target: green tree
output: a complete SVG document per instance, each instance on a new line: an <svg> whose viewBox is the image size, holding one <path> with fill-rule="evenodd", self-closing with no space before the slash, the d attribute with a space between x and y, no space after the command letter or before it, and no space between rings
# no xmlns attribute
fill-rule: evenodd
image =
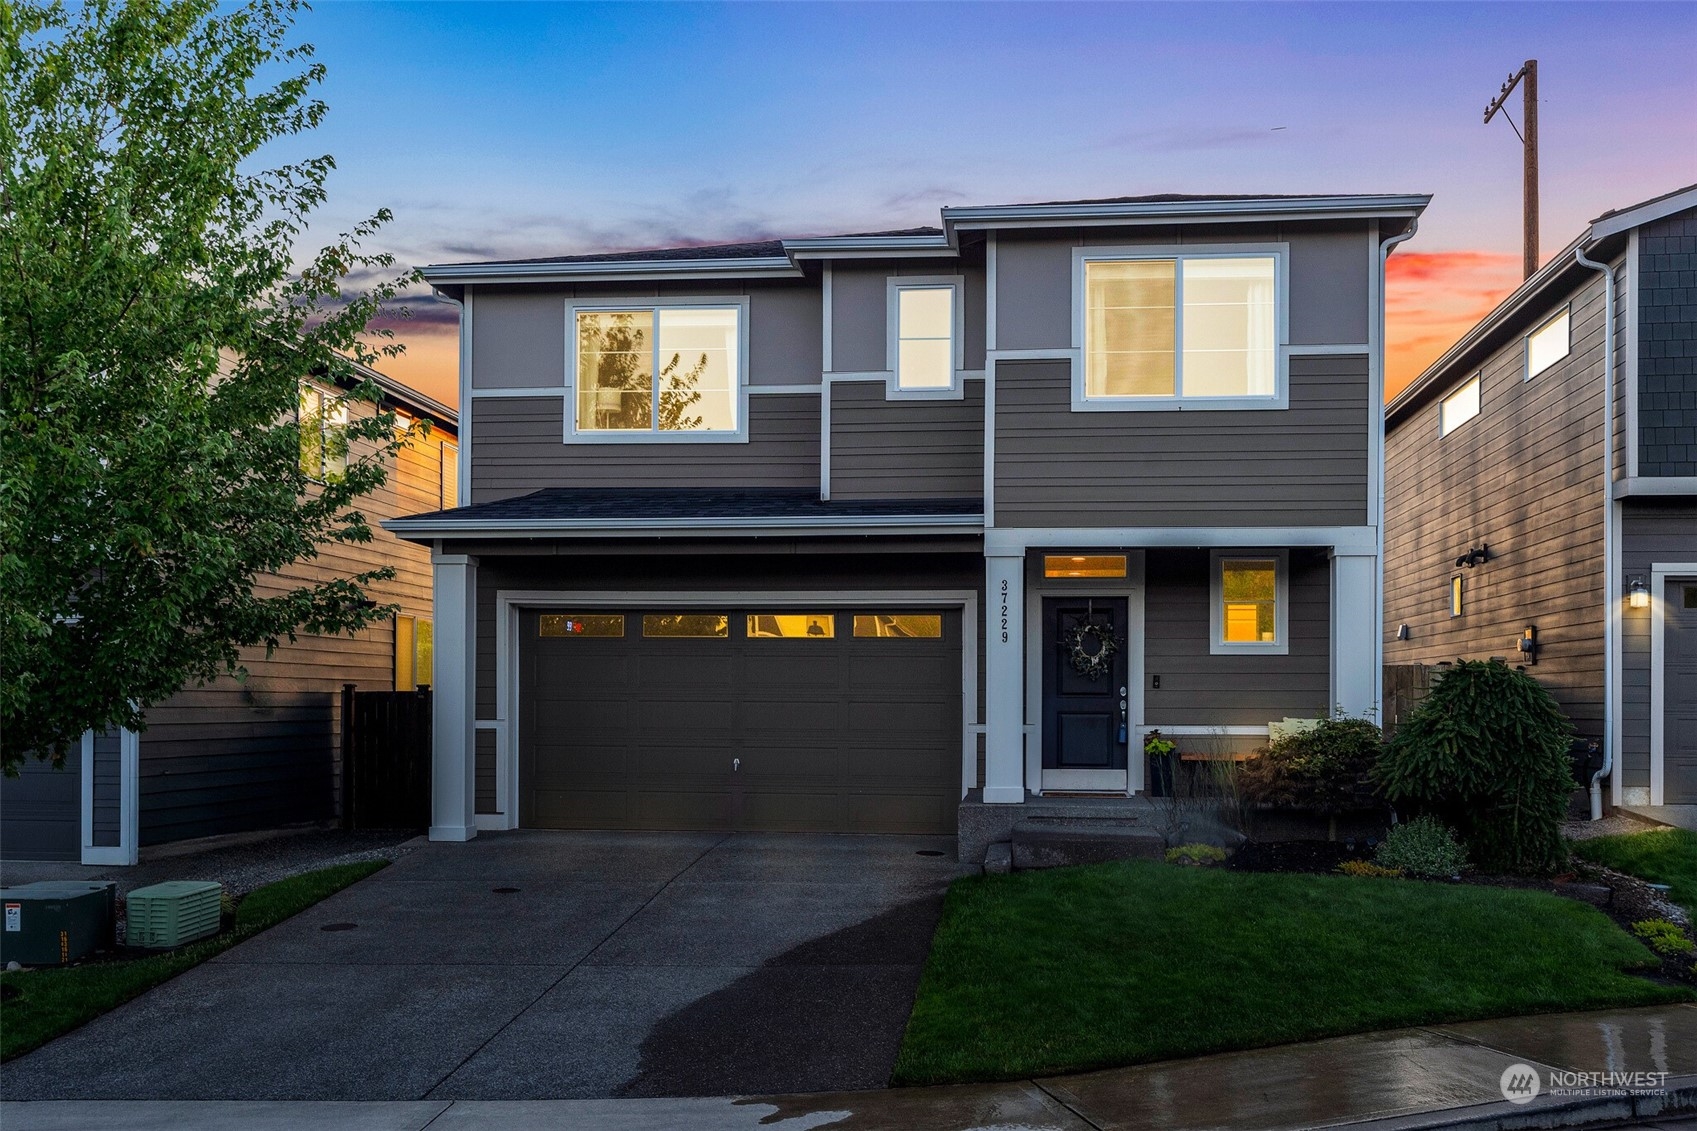
<svg viewBox="0 0 1697 1131"><path fill-rule="evenodd" d="M379 395L358 380L349 358L369 363L400 349L379 330L375 353L360 342L370 320L408 282L387 257L360 251L386 211L314 253L295 250L335 164L328 155L264 168L257 155L267 143L311 131L326 110L311 94L324 75L309 46L290 42L297 2L260 0L230 10L208 0L97 0L80 6L0 0L0 261L0 763L11 773L27 752L58 758L85 729L143 725L142 711L188 684L238 674L243 646L274 647L300 633L354 632L387 612L365 599L364 585L391 575L386 568L261 597L254 582L335 542L368 542L372 531L353 503L385 480L384 464L398 444L392 413L360 412L329 441L350 451L335 474L308 472L297 422L301 381L311 379L334 405Z"/></svg>

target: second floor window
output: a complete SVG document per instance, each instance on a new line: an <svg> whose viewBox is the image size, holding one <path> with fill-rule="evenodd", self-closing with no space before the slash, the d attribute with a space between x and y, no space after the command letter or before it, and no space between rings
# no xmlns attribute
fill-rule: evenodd
<svg viewBox="0 0 1697 1131"><path fill-rule="evenodd" d="M1277 258L1271 255L1220 255L1135 258L1092 258L1084 260L1083 299L1084 392L1086 399L1157 398L1170 400L1220 398L1271 398L1275 396L1279 334L1277 307Z"/></svg>
<svg viewBox="0 0 1697 1131"><path fill-rule="evenodd" d="M905 390L948 389L953 388L955 364L954 333L954 308L955 288L951 285L904 286L897 283L896 288L896 387Z"/></svg>
<svg viewBox="0 0 1697 1131"><path fill-rule="evenodd" d="M299 465L302 473L315 480L326 481L345 474L349 449L347 433L348 411L346 401L310 385L301 386L297 420L299 428Z"/></svg>
<svg viewBox="0 0 1697 1131"><path fill-rule="evenodd" d="M738 429L740 309L736 307L662 307L645 309L581 310L576 313L576 430L581 433L732 433Z"/></svg>

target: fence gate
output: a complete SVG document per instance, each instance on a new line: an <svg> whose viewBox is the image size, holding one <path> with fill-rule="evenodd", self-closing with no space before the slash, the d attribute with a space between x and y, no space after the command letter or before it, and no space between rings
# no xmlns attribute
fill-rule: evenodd
<svg viewBox="0 0 1697 1131"><path fill-rule="evenodd" d="M1386 739L1394 735L1400 724L1426 696L1430 691L1433 668L1420 664L1384 665L1383 672L1383 712L1382 725Z"/></svg>
<svg viewBox="0 0 1697 1131"><path fill-rule="evenodd" d="M426 828L430 817L432 724L432 698L428 687L413 691L357 691L354 684L343 687L341 744L343 785L343 825L350 828Z"/></svg>

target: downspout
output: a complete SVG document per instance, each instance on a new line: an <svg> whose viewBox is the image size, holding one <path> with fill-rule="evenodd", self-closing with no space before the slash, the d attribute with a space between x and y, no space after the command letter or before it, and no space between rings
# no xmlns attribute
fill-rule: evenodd
<svg viewBox="0 0 1697 1131"><path fill-rule="evenodd" d="M1376 348L1378 352L1379 390L1380 402L1377 406L1378 456L1380 466L1378 480L1378 498L1371 501L1376 509L1374 515L1376 558L1374 659L1377 721L1382 728L1385 723L1385 706L1383 700L1383 668L1385 516L1385 450L1384 357L1386 334L1386 299L1385 288L1386 266L1389 256L1396 246L1414 237L1418 230L1418 216L1411 218L1406 232L1381 242L1379 252Z"/></svg>
<svg viewBox="0 0 1697 1131"><path fill-rule="evenodd" d="M1589 787L1591 820L1599 820L1603 817L1601 782L1614 772L1615 723L1617 712L1618 647L1620 630L1619 595L1619 560L1613 495L1615 344L1616 302L1614 273L1607 265L1588 258L1582 248L1575 248L1575 263L1602 273L1605 290L1604 389L1603 423L1605 526L1605 600L1604 717L1603 764L1592 776Z"/></svg>

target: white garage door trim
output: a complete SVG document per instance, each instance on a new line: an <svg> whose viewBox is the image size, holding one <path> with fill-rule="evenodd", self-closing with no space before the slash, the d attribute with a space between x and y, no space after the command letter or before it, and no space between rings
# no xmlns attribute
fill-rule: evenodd
<svg viewBox="0 0 1697 1131"><path fill-rule="evenodd" d="M664 591L498 590L496 596L496 719L476 721L476 729L496 731L496 789L502 812L476 815L478 830L504 830L518 827L519 799L518 760L518 694L519 648L518 615L525 608L571 605L586 608L669 606L687 608L763 605L770 607L840 606L870 604L892 607L941 607L961 610L962 715L961 788L962 797L975 781L977 766L977 663L977 592L969 590L898 590Z"/></svg>
<svg viewBox="0 0 1697 1131"><path fill-rule="evenodd" d="M1665 604L1667 584L1673 581L1697 581L1697 562L1680 563L1651 563L1651 690L1650 713L1650 804L1656 806L1665 805L1664 753L1665 749Z"/></svg>

